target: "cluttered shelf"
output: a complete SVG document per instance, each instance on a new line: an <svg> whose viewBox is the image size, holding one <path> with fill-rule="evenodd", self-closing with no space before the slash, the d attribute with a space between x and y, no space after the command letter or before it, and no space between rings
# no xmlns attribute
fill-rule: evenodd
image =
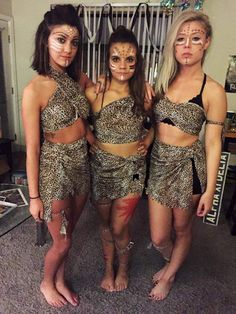
<svg viewBox="0 0 236 314"><path fill-rule="evenodd" d="M235 153L236 155L236 132L233 132L229 130L230 131L224 132L223 137L224 143L223 145L224 151L230 151L231 153Z"/></svg>

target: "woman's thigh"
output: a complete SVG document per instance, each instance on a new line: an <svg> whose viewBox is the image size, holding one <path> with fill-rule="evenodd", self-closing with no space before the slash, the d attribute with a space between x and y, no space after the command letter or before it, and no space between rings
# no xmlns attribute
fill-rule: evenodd
<svg viewBox="0 0 236 314"><path fill-rule="evenodd" d="M75 195L72 199L71 211L72 219L79 219L80 216L84 208L88 198L88 193L83 193L85 194Z"/></svg>
<svg viewBox="0 0 236 314"><path fill-rule="evenodd" d="M195 215L196 209L198 205L201 195L197 194L199 195L193 195L192 200L192 210L185 210L178 208L173 209L174 223L174 225L175 231L184 232L191 232L192 225Z"/></svg>
<svg viewBox="0 0 236 314"><path fill-rule="evenodd" d="M124 197L114 200L112 206L112 224L113 228L121 228L127 225L132 218L133 216L138 203L141 197L141 194L134 194L130 193Z"/></svg>
<svg viewBox="0 0 236 314"><path fill-rule="evenodd" d="M172 222L173 216L172 209L169 208L162 205L158 202L152 198L148 197L149 213L149 218L151 237L152 241L155 242L155 240L161 241L170 238L172 227Z"/></svg>
<svg viewBox="0 0 236 314"><path fill-rule="evenodd" d="M72 202L71 198L67 198L69 199L61 200L53 200L52 203L51 219L52 220L47 223L48 229L51 235L55 245L57 242L61 242L65 237L65 233L68 239L69 238L71 237L71 220L72 222L71 215L71 208ZM62 231L63 228L63 233Z"/></svg>

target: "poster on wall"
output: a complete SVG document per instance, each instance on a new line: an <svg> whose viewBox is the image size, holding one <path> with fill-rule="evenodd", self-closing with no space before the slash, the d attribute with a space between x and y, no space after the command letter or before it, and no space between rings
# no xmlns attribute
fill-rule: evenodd
<svg viewBox="0 0 236 314"><path fill-rule="evenodd" d="M236 93L236 55L230 55L229 58L229 62L226 76L225 85L225 91L229 93Z"/></svg>

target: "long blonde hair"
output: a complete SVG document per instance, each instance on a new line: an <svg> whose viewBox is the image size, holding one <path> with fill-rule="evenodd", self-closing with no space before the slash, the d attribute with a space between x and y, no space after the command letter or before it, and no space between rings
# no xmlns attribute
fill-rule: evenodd
<svg viewBox="0 0 236 314"><path fill-rule="evenodd" d="M177 34L183 23L196 21L201 23L204 28L206 32L206 38L212 37L212 28L208 16L200 12L189 10L190 11L185 11L178 16L174 21L171 26L168 32L163 52L162 60L159 75L157 79L155 88L157 95L161 96L162 95L167 92L169 86L176 76L178 69L178 64L175 58L174 49L174 45ZM202 64L203 63L205 55L204 55L202 60Z"/></svg>

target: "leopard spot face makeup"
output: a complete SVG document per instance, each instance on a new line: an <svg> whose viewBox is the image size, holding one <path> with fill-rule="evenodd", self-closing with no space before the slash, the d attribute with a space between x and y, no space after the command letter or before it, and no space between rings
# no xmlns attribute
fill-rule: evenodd
<svg viewBox="0 0 236 314"><path fill-rule="evenodd" d="M110 51L109 66L111 71L113 75L115 74L119 76L120 80L124 80L127 79L127 76L132 77L133 74L135 70L137 60L136 55L136 48L132 45L128 43L116 43L111 46Z"/></svg>

